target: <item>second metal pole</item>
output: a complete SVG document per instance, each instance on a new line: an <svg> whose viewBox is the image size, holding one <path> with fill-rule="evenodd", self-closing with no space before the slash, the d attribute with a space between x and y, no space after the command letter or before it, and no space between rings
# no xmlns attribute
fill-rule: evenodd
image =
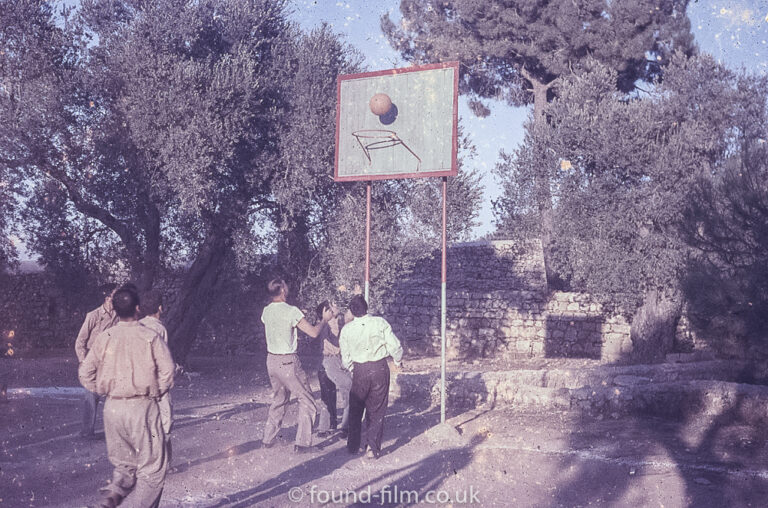
<svg viewBox="0 0 768 508"><path fill-rule="evenodd" d="M366 302L370 305L369 297L370 281L370 244L371 222L371 183L369 180L366 185L366 228L365 251L365 272L364 295Z"/></svg>
<svg viewBox="0 0 768 508"><path fill-rule="evenodd" d="M441 411L440 422L445 424L446 416L446 324L446 316L447 312L446 297L446 290L447 268L446 260L447 240L447 177L442 177L442 239L441 274Z"/></svg>

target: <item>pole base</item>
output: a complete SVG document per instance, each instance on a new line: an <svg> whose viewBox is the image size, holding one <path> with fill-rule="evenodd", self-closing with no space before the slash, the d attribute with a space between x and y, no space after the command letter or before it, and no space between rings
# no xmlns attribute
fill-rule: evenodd
<svg viewBox="0 0 768 508"><path fill-rule="evenodd" d="M441 423L430 429L425 433L431 443L436 443L452 445L458 445L462 443L461 435L455 427L448 423Z"/></svg>

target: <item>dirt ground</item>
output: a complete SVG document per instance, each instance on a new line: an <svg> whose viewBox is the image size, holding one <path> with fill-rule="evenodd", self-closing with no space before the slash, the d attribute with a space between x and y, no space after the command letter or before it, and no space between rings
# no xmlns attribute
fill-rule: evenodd
<svg viewBox="0 0 768 508"><path fill-rule="evenodd" d="M576 414L548 412L520 412L508 407L448 411L449 421L461 434L450 438L431 431L439 421L439 408L429 407L428 401L394 401L387 416L383 456L375 462L348 455L340 438L315 439L323 451L297 456L292 450L297 406L291 405L278 446L268 449L258 448L270 397L263 358L200 359L193 361L194 375L180 377L173 392L176 420L173 436L173 471L168 475L161 507L324 506L459 506L463 505L540 507L615 506L694 507L765 506L768 498L768 450L765 431L727 422L714 421L672 422L653 418L587 419ZM81 399L76 390L46 389L52 387L77 387L75 356L65 353L53 356L0 361L0 367L10 379L10 401L0 405L0 505L12 507L33 506L81 507L94 504L111 473L102 433L97 441L80 438ZM310 373L318 400L317 378Z"/></svg>

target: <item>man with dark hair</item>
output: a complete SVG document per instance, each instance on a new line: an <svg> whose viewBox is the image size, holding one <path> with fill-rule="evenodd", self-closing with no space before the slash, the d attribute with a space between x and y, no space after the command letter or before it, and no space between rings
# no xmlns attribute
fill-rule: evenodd
<svg viewBox="0 0 768 508"><path fill-rule="evenodd" d="M124 289L132 292L138 296L139 292L138 288L135 283L128 281L118 288L120 289Z"/></svg>
<svg viewBox="0 0 768 508"><path fill-rule="evenodd" d="M139 310L144 316L138 323L149 328L159 335L167 345L168 343L168 334L166 329L160 318L163 311L163 305L162 294L156 290L150 290L142 296ZM170 464L171 458L171 441L170 434L172 427L172 405L170 391L168 391L158 399L158 404L165 433L168 461Z"/></svg>
<svg viewBox="0 0 768 508"><path fill-rule="evenodd" d="M343 408L343 414L340 427L342 437L346 437L348 429L349 403L349 396L352 380L350 374L342 367L339 346L340 325L338 320L332 319L323 327L318 338L323 341L323 359L321 367L318 371L318 379L321 391L321 399L325 405L320 407L320 414L318 426L318 435L327 435L337 428L336 404L337 400L336 393L338 388ZM328 301L324 301L315 309L319 320L325 310L332 307Z"/></svg>
<svg viewBox="0 0 768 508"><path fill-rule="evenodd" d="M267 287L271 302L264 308L261 319L264 324L267 347L267 368L273 393L273 402L270 406L262 440L263 446L268 447L272 446L281 426L292 393L296 395L299 406L298 425L294 449L298 454L313 451L311 444L312 436L312 427L316 414L316 407L297 353L298 329L315 339L324 326L334 315L332 309L326 309L318 323L314 326L309 324L301 310L287 303L289 291L288 285L281 279L272 279Z"/></svg>
<svg viewBox="0 0 768 508"><path fill-rule="evenodd" d="M350 395L349 428L347 447L350 453L357 454L361 443L361 420L365 410L366 442L363 447L368 449L365 457L374 459L380 457L383 432L383 424L388 404L390 373L386 358L391 356L398 366L403 356L402 346L385 319L367 314L368 308L367 303L362 295L354 295L348 305L354 319L345 325L340 334L341 359L345 368L352 371L352 385Z"/></svg>
<svg viewBox="0 0 768 508"><path fill-rule="evenodd" d="M108 283L99 287L99 295L102 301L100 306L87 314L75 341L75 350L79 363L83 362L91 346L93 339L105 330L115 325L118 319L113 310L112 301L112 296L116 288L116 284ZM83 427L81 431L81 436L90 438L94 437L95 426L99 396L95 393L86 390L83 407Z"/></svg>
<svg viewBox="0 0 768 508"><path fill-rule="evenodd" d="M154 316L159 322L159 317L163 310L163 300L161 292L153 289L143 294L141 297L140 312L146 316Z"/></svg>
<svg viewBox="0 0 768 508"><path fill-rule="evenodd" d="M156 332L136 321L139 299L132 290L120 289L113 296L113 305L120 322L98 335L79 369L79 381L88 390L106 396L104 420L108 457L114 468L111 484L100 491L105 496L100 506L112 508L119 505L125 497L132 493L132 505L144 507L158 507L168 465L168 459L164 442L165 436L157 401L172 387L175 366L167 345Z"/></svg>

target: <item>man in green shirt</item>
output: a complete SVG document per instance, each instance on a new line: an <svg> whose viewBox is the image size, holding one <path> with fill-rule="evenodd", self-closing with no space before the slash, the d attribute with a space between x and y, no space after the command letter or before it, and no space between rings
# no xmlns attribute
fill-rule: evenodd
<svg viewBox="0 0 768 508"><path fill-rule="evenodd" d="M341 361L345 369L352 370L352 387L350 393L349 428L347 447L350 453L357 453L361 443L361 428L363 412L365 409L366 442L362 446L369 448L365 457L374 459L380 456L384 419L388 403L390 373L387 358L391 356L397 366L401 363L403 352L402 346L385 319L367 314L368 306L362 295L355 295L350 302L349 307L354 319L343 327L340 334Z"/></svg>

